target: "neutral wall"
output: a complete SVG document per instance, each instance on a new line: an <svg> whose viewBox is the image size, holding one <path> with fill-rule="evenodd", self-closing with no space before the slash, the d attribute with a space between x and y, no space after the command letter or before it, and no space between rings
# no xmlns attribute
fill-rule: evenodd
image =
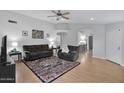
<svg viewBox="0 0 124 93"><path fill-rule="evenodd" d="M32 18L27 16L22 15L7 11L2 11L1 9L0 14L0 39L3 35L7 35L8 37L8 50L9 52L11 48L12 50L12 44L11 46L12 41L16 41L18 42L18 46L17 49L21 51L22 51L22 45L38 44L44 44L49 43L49 42L46 37L47 32L49 35L50 33L50 37L54 37L54 30L55 32L54 24L48 23L48 22L37 19ZM44 39L32 39L32 29L43 30L44 32ZM9 19L14 20L15 20L19 23L16 24L14 24L8 23L8 21ZM28 31L28 36L22 36L22 31L24 30ZM1 45L1 41L0 43Z"/></svg>

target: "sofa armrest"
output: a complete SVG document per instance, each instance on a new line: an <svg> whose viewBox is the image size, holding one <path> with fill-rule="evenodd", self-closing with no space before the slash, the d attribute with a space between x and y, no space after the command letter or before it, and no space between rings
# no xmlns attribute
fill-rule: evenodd
<svg viewBox="0 0 124 93"><path fill-rule="evenodd" d="M28 51L24 51L23 54L24 59L26 56L30 54L30 52Z"/></svg>
<svg viewBox="0 0 124 93"><path fill-rule="evenodd" d="M62 49L59 49L58 52L62 52Z"/></svg>
<svg viewBox="0 0 124 93"><path fill-rule="evenodd" d="M25 54L29 54L31 52L27 51L24 51Z"/></svg>

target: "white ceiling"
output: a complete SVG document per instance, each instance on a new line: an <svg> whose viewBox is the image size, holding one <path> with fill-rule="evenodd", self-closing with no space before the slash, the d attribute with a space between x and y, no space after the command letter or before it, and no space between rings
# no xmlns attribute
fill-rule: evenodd
<svg viewBox="0 0 124 93"><path fill-rule="evenodd" d="M70 18L70 20L69 21L65 20L60 21L58 22L65 23L77 23L92 24L106 24L122 21L124 21L124 10L70 10L69 9L70 15L68 15L66 16ZM54 23L59 23L54 19L56 18L49 18L46 16L53 15L53 13L49 10L12 10L10 11L14 12L28 16L39 19L47 21ZM90 18L94 18L94 21L91 21ZM64 12L68 11L68 10L64 11L65 10L61 11Z"/></svg>

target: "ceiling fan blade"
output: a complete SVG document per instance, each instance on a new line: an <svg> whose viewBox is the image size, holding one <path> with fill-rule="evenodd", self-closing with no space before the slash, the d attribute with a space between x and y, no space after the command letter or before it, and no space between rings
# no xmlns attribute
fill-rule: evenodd
<svg viewBox="0 0 124 93"><path fill-rule="evenodd" d="M61 19L57 18L56 21L59 21Z"/></svg>
<svg viewBox="0 0 124 93"><path fill-rule="evenodd" d="M53 10L51 11L55 14L57 14L57 12Z"/></svg>
<svg viewBox="0 0 124 93"><path fill-rule="evenodd" d="M62 15L62 18L69 20L69 18Z"/></svg>
<svg viewBox="0 0 124 93"><path fill-rule="evenodd" d="M71 13L69 12L65 12L67 13L63 13L62 15L67 15Z"/></svg>
<svg viewBox="0 0 124 93"><path fill-rule="evenodd" d="M53 15L51 16L46 16L49 17L57 17L57 15Z"/></svg>
<svg viewBox="0 0 124 93"><path fill-rule="evenodd" d="M62 10L58 10L58 13L62 12L60 11Z"/></svg>

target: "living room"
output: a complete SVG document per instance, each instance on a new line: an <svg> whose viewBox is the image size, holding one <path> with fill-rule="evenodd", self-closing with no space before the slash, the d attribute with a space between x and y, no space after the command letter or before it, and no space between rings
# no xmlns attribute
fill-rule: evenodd
<svg viewBox="0 0 124 93"><path fill-rule="evenodd" d="M124 53L123 48L124 45L123 40L123 34L124 36L123 27L124 23L123 21L124 11L114 10L68 10L57 10L53 11L49 10L11 10L9 11L5 10L1 10L0 13L0 38L1 36L0 41L2 41L2 37L6 35L7 35L7 46L8 60L6 61L11 61L9 56L9 52L13 51L17 51L21 52L22 58L21 60L23 60L25 55L23 46L25 45L29 46L30 45L41 45L48 44L50 49L52 48L56 51L53 51L53 55L56 57L58 56L58 52L59 48L62 49L62 52L68 52L68 45L73 46L75 46L88 45L85 47L86 51L84 51L79 54L79 58L77 58L80 64L73 67L73 69L71 68L56 77L51 81L49 82L64 82L62 83L71 82L82 82L80 83L87 82L124 82L123 76L124 70L123 66L124 64L123 57ZM22 62L15 62L16 64L16 82L18 83L35 82L42 82L42 78L41 81L38 76ZM65 13L65 19L60 19L61 16L57 17L48 17L54 15L58 12ZM90 51L89 44L89 36L93 36L92 41L93 42L91 50ZM33 32L39 32L40 30L40 39L39 37L38 39L39 35L37 35L33 37ZM73 77L77 74L81 74L80 80L76 80L77 76ZM109 33L109 31L118 31L113 33ZM86 71L84 75L83 73L85 72L80 72L80 70L82 70ZM112 40L116 41L118 42L113 43ZM74 78L72 79L68 79L67 77ZM90 74L92 73L98 73L96 74ZM110 78L114 78L111 81ZM120 32L122 33L117 33ZM116 47L111 47L114 46ZM45 81L48 82L50 81Z"/></svg>

